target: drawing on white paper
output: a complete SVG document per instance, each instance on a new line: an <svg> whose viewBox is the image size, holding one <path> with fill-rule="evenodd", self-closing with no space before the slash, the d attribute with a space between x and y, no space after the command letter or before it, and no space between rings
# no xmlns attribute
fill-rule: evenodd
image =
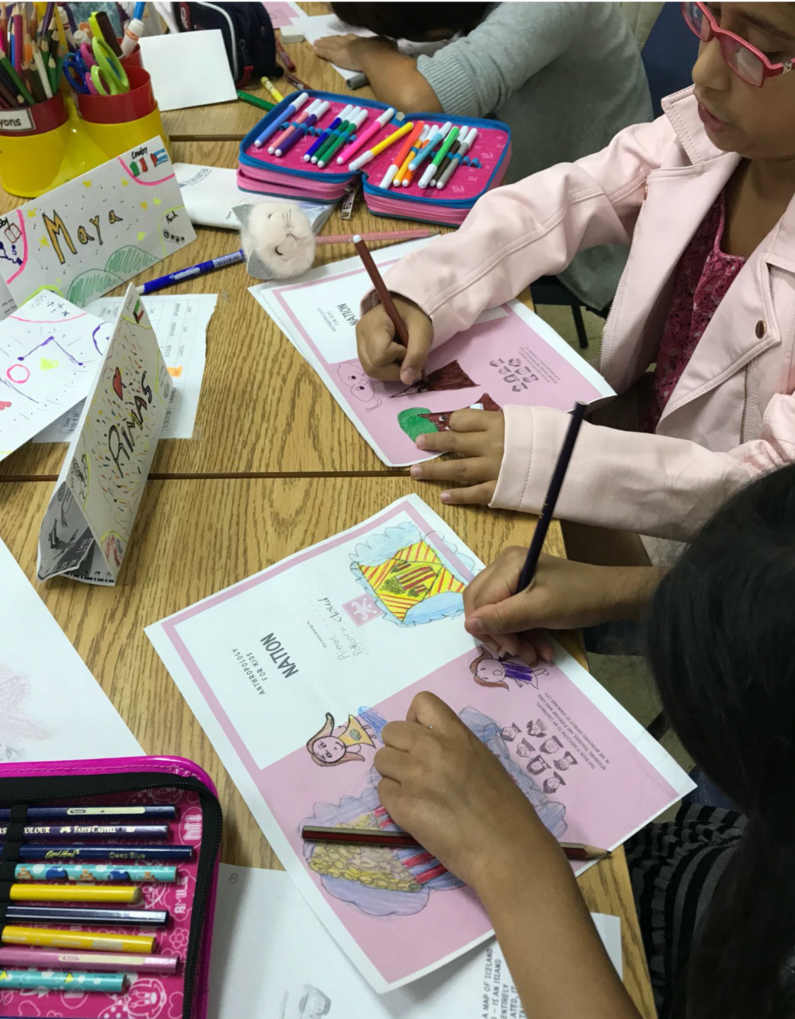
<svg viewBox="0 0 795 1019"><path fill-rule="evenodd" d="M487 648L481 647L478 655L470 663L470 670L476 683L482 686L509 689L508 679L512 680L520 690L525 684L529 684L538 689L538 676L549 676L549 670L543 667L538 668L529 666L518 658L511 658L504 661L498 658Z"/></svg>
<svg viewBox="0 0 795 1019"><path fill-rule="evenodd" d="M320 1019L330 1013L332 1003L331 999L324 991L310 984L302 984L291 989L286 993L282 1004L281 1019Z"/></svg>
<svg viewBox="0 0 795 1019"><path fill-rule="evenodd" d="M414 626L461 614L463 610L462 593L469 579L442 551L446 546L442 541L435 542L433 533L423 536L415 524L406 522L372 535L351 554L351 573L383 612L386 619L399 626Z"/></svg>
<svg viewBox="0 0 795 1019"><path fill-rule="evenodd" d="M432 893L462 887L462 882L451 874L435 859L415 849L397 849L341 843L307 843L304 848L305 858L310 869L319 876L323 887L327 893L369 915L413 915L426 907ZM475 708L467 707L458 716L501 762L517 786L532 804L542 822L554 836L561 838L567 830L564 804L549 799L545 791L513 760L502 736L503 725ZM377 790L380 776L372 767L362 789L334 804L316 803L312 815L301 823L328 827L343 826L397 830L396 826L380 803Z"/></svg>
<svg viewBox="0 0 795 1019"><path fill-rule="evenodd" d="M0 763L6 763L27 757L27 741L32 740L38 741L48 739L51 735L50 731L27 716L25 712L25 707L31 696L30 684L27 678L0 663Z"/></svg>
<svg viewBox="0 0 795 1019"><path fill-rule="evenodd" d="M350 762L366 763L362 748L376 748L372 737L379 737L386 722L378 713L369 709L361 709L357 715L350 715L345 725L337 728L332 714L327 713L324 724L318 732L307 742L306 747L314 763L324 767L334 766Z"/></svg>

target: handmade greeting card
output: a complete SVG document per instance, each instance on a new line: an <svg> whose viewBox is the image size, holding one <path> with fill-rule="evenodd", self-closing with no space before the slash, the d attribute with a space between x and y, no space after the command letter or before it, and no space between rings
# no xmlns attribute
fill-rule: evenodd
<svg viewBox="0 0 795 1019"><path fill-rule="evenodd" d="M519 660L500 661L463 630L463 589L482 563L419 498L410 495L360 524L146 629L150 638L213 743L276 853L322 922L377 992L389 991L429 973L486 939L492 933L488 917L474 894L426 851L302 842L303 825L395 828L379 801L374 760L387 721L405 718L414 695L428 689L443 699L499 760L557 839L612 849L682 796L693 784L664 749L573 659L558 647L554 663L531 668Z"/></svg>
<svg viewBox="0 0 795 1019"><path fill-rule="evenodd" d="M88 398L40 531L37 572L40 581L61 573L85 582L111 585L116 582L169 405L172 383L155 334L136 288L129 286L96 379Z"/></svg>
<svg viewBox="0 0 795 1019"><path fill-rule="evenodd" d="M0 274L18 307L45 288L81 307L196 239L183 203L170 158L161 139L157 137L103 164L81 176L0 217Z"/></svg>
<svg viewBox="0 0 795 1019"><path fill-rule="evenodd" d="M496 412L507 404L554 407L568 412L577 401L588 404L615 395L603 378L546 323L517 300L485 312L473 326L430 353L423 378L410 387L399 383L382 383L368 377L358 360L355 331L361 299L372 287L361 261L356 257L312 270L298 282L261 284L250 290L318 373L356 428L387 466L406 466L438 455L420 451L415 444L418 434L448 429L453 411L473 406ZM431 240L401 245L372 253L382 272L415 246L435 243Z"/></svg>
<svg viewBox="0 0 795 1019"><path fill-rule="evenodd" d="M0 460L72 409L88 392L99 362L106 351L110 328L103 321L45 289L0 323Z"/></svg>

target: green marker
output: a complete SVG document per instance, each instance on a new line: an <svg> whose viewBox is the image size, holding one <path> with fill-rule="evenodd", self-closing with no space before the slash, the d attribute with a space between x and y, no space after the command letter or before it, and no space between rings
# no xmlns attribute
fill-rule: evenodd
<svg viewBox="0 0 795 1019"><path fill-rule="evenodd" d="M318 161L318 165L320 168L329 163L333 157L343 144L347 143L363 121L367 115L367 111L361 111L348 122L348 128L341 127L337 138L322 152L321 157Z"/></svg>
<svg viewBox="0 0 795 1019"><path fill-rule="evenodd" d="M455 126L448 134L444 140L438 152L432 161L428 166L418 184L419 188L423 189L427 187L434 176L444 158L459 135L460 129Z"/></svg>
<svg viewBox="0 0 795 1019"><path fill-rule="evenodd" d="M237 90L237 95L240 100L269 112L275 108L275 104L269 102L257 96L255 96L243 90Z"/></svg>
<svg viewBox="0 0 795 1019"><path fill-rule="evenodd" d="M351 121L345 120L340 124L336 130L332 131L322 146L312 157L311 161L321 166L326 164L326 155L342 132L346 131L351 125Z"/></svg>

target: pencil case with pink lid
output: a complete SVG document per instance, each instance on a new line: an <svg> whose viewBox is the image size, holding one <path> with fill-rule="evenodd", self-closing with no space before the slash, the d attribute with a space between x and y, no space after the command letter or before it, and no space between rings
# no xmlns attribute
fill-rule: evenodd
<svg viewBox="0 0 795 1019"><path fill-rule="evenodd" d="M365 203L374 214L458 226L477 200L503 180L511 158L511 134L509 126L494 120L446 116L439 113L418 113L396 116L380 124L389 108L384 104L320 91L307 91L302 107L288 116L295 93L289 96L257 124L241 142L237 183L242 190L291 198L335 202L362 180ZM449 131L458 128L458 138L464 140L473 129L472 141L459 156L461 141L455 142L450 157L456 167L443 187L420 186L423 175L434 159L427 155L408 183L387 183L390 168L412 136L411 130L361 166L361 157L408 123L426 126L429 141L435 129L449 123ZM353 135L347 134L325 166L305 160L323 133L339 121L337 138L346 123L356 125ZM266 142L259 147L256 143L265 131L272 132ZM280 157L277 142L284 137L286 150ZM297 138L288 134L291 127L298 132ZM307 111L320 109L319 117ZM432 151L438 154L442 141ZM346 114L354 107L359 113ZM364 139L359 148L355 147L360 138Z"/></svg>
<svg viewBox="0 0 795 1019"><path fill-rule="evenodd" d="M74 1019L207 1019L210 956L223 816L213 781L199 766L181 757L145 757L57 762L17 762L0 765L0 1018L44 1016Z"/></svg>

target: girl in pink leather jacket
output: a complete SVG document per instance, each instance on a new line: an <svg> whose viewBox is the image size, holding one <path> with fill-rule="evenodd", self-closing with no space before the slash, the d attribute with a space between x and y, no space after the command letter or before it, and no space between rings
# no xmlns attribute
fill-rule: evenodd
<svg viewBox="0 0 795 1019"><path fill-rule="evenodd" d="M594 420L583 427L556 510L563 520L686 541L726 498L756 476L795 460L795 87L795 4L741 2L724 4L684 3L683 14L702 42L693 74L694 87L667 98L660 119L623 130L603 152L555 167L483 196L461 228L403 259L385 277L411 332L408 351L394 341L391 321L371 295L357 332L360 361L371 377L410 384L418 378L429 351L472 324L480 313L513 297L537 277L561 271L578 251L600 244L631 244L630 255L605 329L599 370L619 395L609 427ZM553 408L505 407L504 412L460 411L451 417L451 430L418 437L420 449L459 453L459 459L430 461L411 468L415 478L464 484L441 492L446 503L487 503L493 507L539 512L569 417Z"/></svg>

